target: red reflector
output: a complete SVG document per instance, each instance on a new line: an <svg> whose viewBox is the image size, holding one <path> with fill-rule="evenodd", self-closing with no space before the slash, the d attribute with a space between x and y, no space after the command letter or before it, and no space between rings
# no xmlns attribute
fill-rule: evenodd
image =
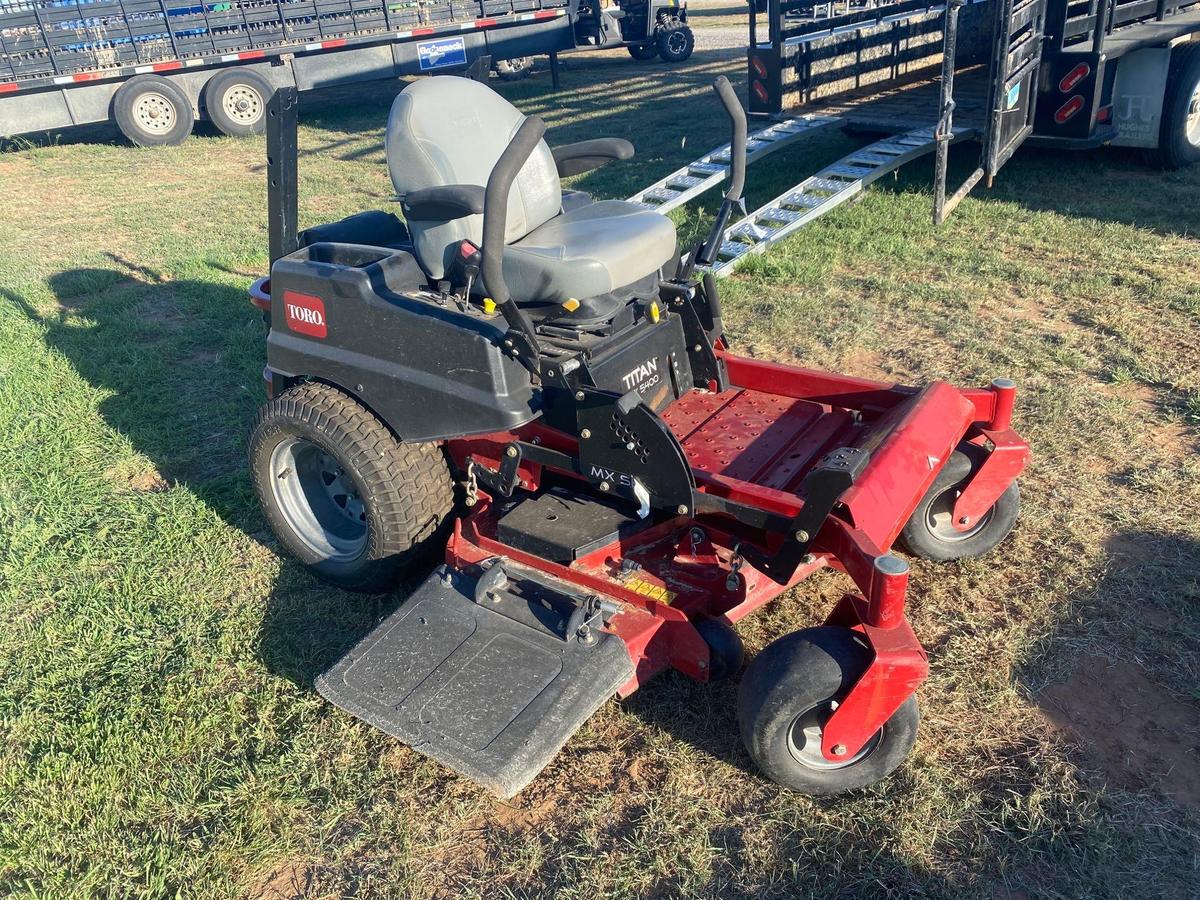
<svg viewBox="0 0 1200 900"><path fill-rule="evenodd" d="M179 69L183 68L183 62L176 60L174 61L159 63L153 65L152 70L156 72L163 71L167 71Z"/></svg>
<svg viewBox="0 0 1200 900"><path fill-rule="evenodd" d="M346 39L342 38L323 40L321 44L322 48L331 48L344 46L346 43Z"/></svg>
<svg viewBox="0 0 1200 900"><path fill-rule="evenodd" d="M1072 90L1092 72L1089 64L1081 62L1068 72L1059 82L1059 88L1061 92L1068 93Z"/></svg>
<svg viewBox="0 0 1200 900"><path fill-rule="evenodd" d="M1061 125L1065 123L1078 113L1084 107L1084 98L1080 95L1075 95L1059 108L1054 115L1055 122Z"/></svg>
<svg viewBox="0 0 1200 900"><path fill-rule="evenodd" d="M14 83L7 83L5 84L0 84L0 93L8 93L17 91L20 87Z"/></svg>
<svg viewBox="0 0 1200 900"><path fill-rule="evenodd" d="M496 20L492 18L485 18L481 19L477 19L474 23L477 28L486 28L496 24Z"/></svg>
<svg viewBox="0 0 1200 900"><path fill-rule="evenodd" d="M1112 119L1112 113L1113 109L1111 105L1100 108L1097 114L1097 123L1109 123Z"/></svg>
<svg viewBox="0 0 1200 900"><path fill-rule="evenodd" d="M555 17L560 14L558 11L551 10L549 11L540 11L534 14L534 19L543 19Z"/></svg>
<svg viewBox="0 0 1200 900"><path fill-rule="evenodd" d="M89 72L72 75L72 80L75 82L84 82L97 80L103 77L103 73L99 72Z"/></svg>
<svg viewBox="0 0 1200 900"><path fill-rule="evenodd" d="M768 73L765 66L759 58L753 57L750 61L751 67L755 76L761 79L765 79Z"/></svg>
<svg viewBox="0 0 1200 900"><path fill-rule="evenodd" d="M238 60L250 59L261 58L265 57L265 52L261 50L252 50L238 53Z"/></svg>
<svg viewBox="0 0 1200 900"><path fill-rule="evenodd" d="M327 336L327 323L323 301L319 297L285 289L283 296L286 320L288 328L298 333L322 339Z"/></svg>
<svg viewBox="0 0 1200 900"><path fill-rule="evenodd" d="M414 36L422 36L426 35L433 34L435 29L431 28L420 28L418 29L413 29L411 33L413 37Z"/></svg>
<svg viewBox="0 0 1200 900"><path fill-rule="evenodd" d="M766 103L768 100L768 92L765 86L759 81L756 80L752 82L752 90L757 98L762 102Z"/></svg>

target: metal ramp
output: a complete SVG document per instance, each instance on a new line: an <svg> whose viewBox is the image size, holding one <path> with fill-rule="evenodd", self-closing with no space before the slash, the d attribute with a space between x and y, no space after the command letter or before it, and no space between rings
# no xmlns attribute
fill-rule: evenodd
<svg viewBox="0 0 1200 900"><path fill-rule="evenodd" d="M858 195L871 183L908 162L933 151L936 145L934 128L929 126L888 137L855 151L798 184L728 228L723 236L716 261L708 270L718 277L729 275L745 257L762 252L809 223ZM954 142L974 136L975 129L963 127L953 129L950 140Z"/></svg>
<svg viewBox="0 0 1200 900"><path fill-rule="evenodd" d="M726 144L706 154L629 198L628 202L636 203L664 214L702 194L720 183L727 177L730 163L730 145ZM803 115L778 122L747 136L747 165L804 137L810 136L844 122L837 116Z"/></svg>

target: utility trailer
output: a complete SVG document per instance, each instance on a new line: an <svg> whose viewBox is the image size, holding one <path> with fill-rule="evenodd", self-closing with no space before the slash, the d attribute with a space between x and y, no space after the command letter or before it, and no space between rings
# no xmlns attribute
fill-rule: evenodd
<svg viewBox="0 0 1200 900"><path fill-rule="evenodd" d="M1079 150L1108 144L1143 148L1151 161L1167 169L1200 162L1200 3L1195 0L907 0L895 3L771 0L760 7L751 6L748 91L750 112L766 120L765 126L748 136L748 163L833 127L883 136L796 184L726 229L709 270L717 277L731 273L745 257L760 252L861 193L872 182L920 156L936 153L934 219L939 224L980 180L991 180L1023 142ZM628 199L665 213L721 183L728 173L729 145L711 151ZM982 143L980 163L964 184L949 192L946 186L948 147L966 139Z"/></svg>
<svg viewBox="0 0 1200 900"><path fill-rule="evenodd" d="M132 142L142 145L181 144L198 118L208 118L224 133L242 135L262 132L269 98L278 87L310 89L397 76L462 71L486 57L504 61L573 48L574 0L0 0L0 136L11 136L112 120Z"/></svg>

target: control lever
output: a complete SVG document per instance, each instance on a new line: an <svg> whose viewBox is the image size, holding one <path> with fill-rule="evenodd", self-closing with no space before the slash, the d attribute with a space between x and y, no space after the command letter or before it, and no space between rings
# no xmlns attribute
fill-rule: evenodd
<svg viewBox="0 0 1200 900"><path fill-rule="evenodd" d="M730 82L723 75L714 80L713 86L731 122L732 136L730 147L730 184L726 192L709 236L690 256L682 274L683 279L688 278L696 265L708 266L713 262L734 207L738 206L745 215L745 204L742 196L744 187L746 162L747 122L745 113Z"/></svg>

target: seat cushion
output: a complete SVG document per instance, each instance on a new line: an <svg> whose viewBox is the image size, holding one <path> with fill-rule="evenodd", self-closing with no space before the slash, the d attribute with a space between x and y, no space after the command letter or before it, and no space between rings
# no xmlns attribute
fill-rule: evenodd
<svg viewBox="0 0 1200 900"><path fill-rule="evenodd" d="M638 205L611 199L566 210L506 247L503 270L511 295L520 302L558 302L608 293L668 267L673 270L677 253L675 227L669 218Z"/></svg>

